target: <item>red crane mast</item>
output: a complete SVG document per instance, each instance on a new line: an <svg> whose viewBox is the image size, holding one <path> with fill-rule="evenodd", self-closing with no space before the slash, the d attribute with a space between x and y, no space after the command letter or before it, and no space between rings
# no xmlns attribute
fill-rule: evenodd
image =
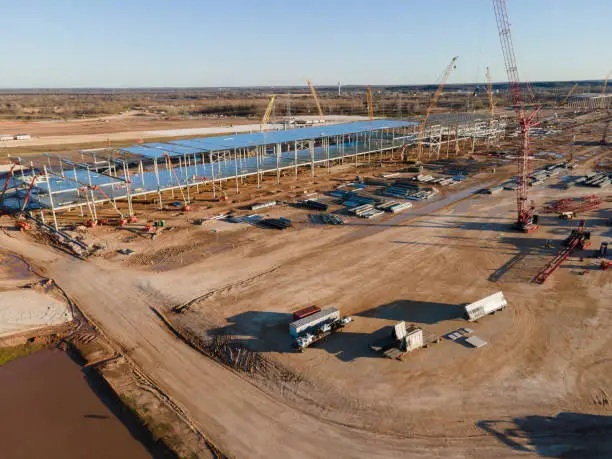
<svg viewBox="0 0 612 459"><path fill-rule="evenodd" d="M517 187L517 224L518 229L528 232L536 229L534 214L535 206L528 204L528 192L529 158L531 151L529 133L530 128L538 124L534 120L539 108L534 109L529 115L524 105L520 80L512 39L509 19L507 11L506 0L493 0L493 3L504 61L512 98L512 103L521 129L521 143L519 148L517 164L518 168Z"/></svg>

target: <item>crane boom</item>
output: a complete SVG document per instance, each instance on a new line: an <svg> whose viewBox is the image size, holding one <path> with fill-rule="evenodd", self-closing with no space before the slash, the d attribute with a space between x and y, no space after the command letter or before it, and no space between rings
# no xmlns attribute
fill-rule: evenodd
<svg viewBox="0 0 612 459"><path fill-rule="evenodd" d="M459 57L455 56L446 68L440 82L438 87L428 107L425 115L421 123L418 140L417 150L418 158L420 158L422 153L423 145L423 138L424 138L427 121L433 109L437 104L437 102L452 71L455 67L455 64L458 58Z"/></svg>
<svg viewBox="0 0 612 459"><path fill-rule="evenodd" d="M493 95L492 82L490 71L489 67L486 67L486 76L488 88L488 93L490 109L490 113L491 123L493 123L494 116L495 110L495 104Z"/></svg>
<svg viewBox="0 0 612 459"><path fill-rule="evenodd" d="M600 104L600 108L603 110L605 107L605 96L606 94L608 81L611 75L612 75L612 71L610 71L607 75L604 81L602 92L602 95Z"/></svg>
<svg viewBox="0 0 612 459"><path fill-rule="evenodd" d="M578 85L578 82L576 82L572 87L564 99L561 101L560 106L563 106L575 91Z"/></svg>
<svg viewBox="0 0 612 459"><path fill-rule="evenodd" d="M507 11L506 0L492 0L507 74L512 96L512 104L520 126L521 134L521 142L518 154L517 201L517 226L524 231L529 231L536 228L533 224L533 218L534 206L529 207L527 203L528 195L528 187L527 182L529 171L530 141L529 134L530 128L538 124L534 120L539 108L534 109L531 114L527 113L524 105L521 86L516 58L511 35L510 23Z"/></svg>
<svg viewBox="0 0 612 459"><path fill-rule="evenodd" d="M372 90L368 86L367 91L367 98L368 116L370 120L374 120L373 101Z"/></svg>
<svg viewBox="0 0 612 459"><path fill-rule="evenodd" d="M324 115L315 89L310 80L306 80L308 85L315 102L320 118L321 121L325 120L324 119Z"/></svg>
<svg viewBox="0 0 612 459"><path fill-rule="evenodd" d="M1 192L0 193L0 204L3 202L5 194L12 176L15 168L19 163L20 162L15 162L13 163L12 163L8 173L4 184Z"/></svg>
<svg viewBox="0 0 612 459"><path fill-rule="evenodd" d="M265 129L266 124L268 123L271 117L272 112L275 101L276 96L274 94L270 99L267 106L264 114L262 118L260 127L260 131L263 132Z"/></svg>

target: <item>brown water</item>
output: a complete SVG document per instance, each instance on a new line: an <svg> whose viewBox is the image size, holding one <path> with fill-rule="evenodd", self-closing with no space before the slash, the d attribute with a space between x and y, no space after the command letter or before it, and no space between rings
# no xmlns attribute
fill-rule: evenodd
<svg viewBox="0 0 612 459"><path fill-rule="evenodd" d="M110 458L143 459L153 457L146 447L134 437L128 429L98 397L78 365L66 354L59 350L44 350L29 356L17 359L0 367L0 459L58 458L67 459L105 459ZM141 435L132 424L131 429L135 436Z"/></svg>

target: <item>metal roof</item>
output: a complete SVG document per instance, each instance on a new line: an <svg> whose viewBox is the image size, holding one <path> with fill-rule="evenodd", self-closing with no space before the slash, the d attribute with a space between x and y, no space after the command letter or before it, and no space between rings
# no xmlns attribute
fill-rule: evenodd
<svg viewBox="0 0 612 459"><path fill-rule="evenodd" d="M177 156L194 153L229 150L241 148L251 148L259 146L315 139L323 137L330 137L342 135L349 135L364 132L413 126L419 123L390 120L372 120L359 122L315 126L306 128L261 132L247 134L227 135L211 137L204 137L171 141L167 143L151 143L124 148L121 149L127 152L152 158L157 158L166 153L170 156Z"/></svg>

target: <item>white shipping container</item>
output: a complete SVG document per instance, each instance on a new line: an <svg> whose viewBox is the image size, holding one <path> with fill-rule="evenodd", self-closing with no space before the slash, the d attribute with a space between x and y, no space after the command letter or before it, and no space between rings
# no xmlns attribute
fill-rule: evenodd
<svg viewBox="0 0 612 459"><path fill-rule="evenodd" d="M501 291L466 306L465 307L465 311L469 321L473 321L478 319L495 311L503 309L507 305L507 301Z"/></svg>
<svg viewBox="0 0 612 459"><path fill-rule="evenodd" d="M289 324L289 328L290 334L295 338L307 330L320 324L325 322L338 320L340 317L340 313L337 308L332 307L320 311L316 313L298 320Z"/></svg>

